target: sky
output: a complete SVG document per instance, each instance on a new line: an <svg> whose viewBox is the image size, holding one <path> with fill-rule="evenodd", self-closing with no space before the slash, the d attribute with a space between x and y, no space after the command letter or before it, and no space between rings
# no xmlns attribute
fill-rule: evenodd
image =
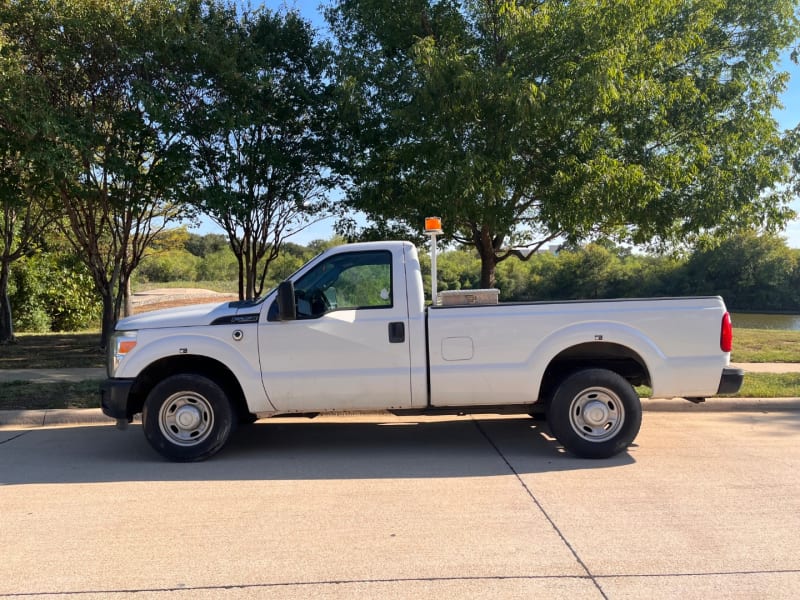
<svg viewBox="0 0 800 600"><path fill-rule="evenodd" d="M794 128L800 121L800 65L791 62L788 51L783 55L778 70L789 72L790 76L788 86L782 96L783 109L775 112L774 115L782 130ZM324 35L326 26L318 1L306 2L279 1L273 0L265 2L251 1L251 6L256 7L262 5L271 10L295 9ZM293 243L304 244L317 239L329 239L333 234L334 218L329 218L310 226L290 239ZM789 223L784 234L790 247L800 248L800 195L790 205L798 215L797 219ZM221 232L213 223L205 221L197 231L201 233Z"/></svg>

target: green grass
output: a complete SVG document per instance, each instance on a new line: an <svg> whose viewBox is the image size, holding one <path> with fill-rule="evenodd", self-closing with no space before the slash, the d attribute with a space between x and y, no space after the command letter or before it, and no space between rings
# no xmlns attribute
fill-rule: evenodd
<svg viewBox="0 0 800 600"><path fill-rule="evenodd" d="M765 373L746 373L742 389L736 394L721 395L720 397L755 398L795 398L800 397L800 373L783 373L779 374ZM651 397L652 390L646 386L637 386L636 391L642 397Z"/></svg>
<svg viewBox="0 0 800 600"><path fill-rule="evenodd" d="M100 349L100 332L89 333L21 334L17 334L15 343L0 345L0 369L59 368L105 367L105 355Z"/></svg>
<svg viewBox="0 0 800 600"><path fill-rule="evenodd" d="M796 363L800 362L800 331L749 329L738 329L734 329L734 341L731 361L738 362L773 362Z"/></svg>
<svg viewBox="0 0 800 600"><path fill-rule="evenodd" d="M0 410L25 410L79 408L99 408L100 404L99 387L99 381L88 380L81 382L37 383L21 381L6 382L0 385Z"/></svg>
<svg viewBox="0 0 800 600"><path fill-rule="evenodd" d="M800 373L784 373L780 374L764 373L747 373L745 377L742 389L739 393L730 395L736 397L754 398L793 397L795 398L800 397Z"/></svg>

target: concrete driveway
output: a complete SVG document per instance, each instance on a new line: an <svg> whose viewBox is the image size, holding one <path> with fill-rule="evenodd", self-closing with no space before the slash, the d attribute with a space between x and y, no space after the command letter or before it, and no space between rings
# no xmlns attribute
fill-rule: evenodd
<svg viewBox="0 0 800 600"><path fill-rule="evenodd" d="M564 454L539 423L520 417L328 417L311 421L283 419L261 422L239 431L230 445L211 461L198 464L167 464L147 447L139 425L122 432L105 425L44 428L0 428L0 527L3 555L0 565L0 599L15 598L364 598L796 598L800 584L800 412L686 412L646 412L642 430L631 452L606 461L579 460Z"/></svg>

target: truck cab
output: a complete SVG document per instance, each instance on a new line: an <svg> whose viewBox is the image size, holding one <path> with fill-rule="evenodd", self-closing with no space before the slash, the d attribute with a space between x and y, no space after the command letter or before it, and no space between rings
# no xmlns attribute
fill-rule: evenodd
<svg viewBox="0 0 800 600"><path fill-rule="evenodd" d="M351 245L325 255L291 280L296 312L289 318L279 310L277 299L268 298L263 309L268 315L258 323L258 343L264 389L271 409L282 412L400 409L425 406L427 402L424 368L424 303L416 249L410 244L367 243Z"/></svg>

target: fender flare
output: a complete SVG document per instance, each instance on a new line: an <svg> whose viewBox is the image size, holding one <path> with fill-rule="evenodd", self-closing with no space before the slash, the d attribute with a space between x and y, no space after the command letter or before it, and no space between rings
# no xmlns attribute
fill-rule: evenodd
<svg viewBox="0 0 800 600"><path fill-rule="evenodd" d="M544 375L547 369L558 355L571 348L585 344L598 343L615 344L626 348L639 356L653 383L662 375L658 366L665 364L666 357L654 341L639 330L623 323L611 321L592 321L567 326L553 332L538 344L528 360L536 383L536 398L541 392Z"/></svg>

